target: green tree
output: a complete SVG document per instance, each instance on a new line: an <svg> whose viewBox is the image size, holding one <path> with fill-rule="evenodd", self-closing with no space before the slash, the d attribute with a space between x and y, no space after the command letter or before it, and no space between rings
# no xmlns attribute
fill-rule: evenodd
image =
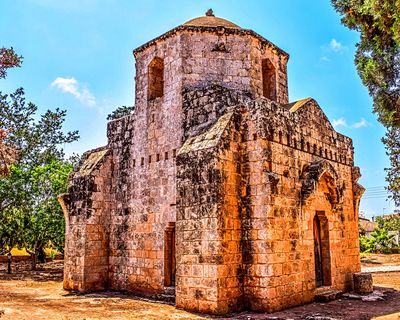
<svg viewBox="0 0 400 320"><path fill-rule="evenodd" d="M24 230L24 216L22 212L17 208L9 208L8 210L4 210L0 211L0 255L6 254L10 252L12 248L16 247L20 247L23 242Z"/></svg>
<svg viewBox="0 0 400 320"><path fill-rule="evenodd" d="M392 215L394 216L386 216L384 217L380 216L376 217L376 221L378 224L379 228L383 228L392 231L396 231L400 232L400 216L396 215Z"/></svg>
<svg viewBox="0 0 400 320"><path fill-rule="evenodd" d="M68 174L72 169L72 165L64 160L64 153L62 148L66 143L70 143L80 138L77 131L64 133L62 129L66 114L63 110L48 111L41 115L37 115L37 106L32 103L25 103L23 88L8 96L0 93L0 127L7 131L8 135L4 139L4 143L13 146L18 152L17 161L11 166L9 174L0 176L0 222L2 217L13 223L0 224L0 250L9 250L14 245L26 247L32 254L34 267L37 255L44 246L52 245L61 248L63 244L64 225L63 216L57 201L57 196L66 190ZM13 234L19 234L22 226L22 236L12 240Z"/></svg>
<svg viewBox="0 0 400 320"><path fill-rule="evenodd" d="M386 152L389 158L391 164L390 168L386 168L385 170L387 174L386 176L386 180L388 183L388 188L391 192L391 198L393 199L397 206L400 206L400 128L390 127L387 132L383 140L386 147Z"/></svg>
<svg viewBox="0 0 400 320"><path fill-rule="evenodd" d="M123 106L119 107L110 114L107 116L107 120L109 121L113 120L126 116L130 114L134 111L135 107L133 106Z"/></svg>
<svg viewBox="0 0 400 320"><path fill-rule="evenodd" d="M386 147L391 163L391 168L387 169L388 188L391 192L397 205L400 205L400 148L399 144L400 130L400 9L400 0L332 0L333 7L342 15L342 23L349 28L360 32L360 40L357 45L355 57L355 63L360 77L373 99L373 109L378 115L379 121L387 127L388 131L383 141Z"/></svg>
<svg viewBox="0 0 400 320"><path fill-rule="evenodd" d="M6 48L2 47L1 49L0 47L0 79L6 77L7 73L7 69L15 67L20 67L22 62L22 57L18 55L14 52L13 48Z"/></svg>
<svg viewBox="0 0 400 320"><path fill-rule="evenodd" d="M64 238L65 230L63 212L57 200L57 195L67 192L68 177L73 168L72 164L66 161L55 159L46 164L34 167L27 174L30 180L30 197L33 201L33 205L29 206L29 212L26 212L23 229L24 229L23 240L23 245L32 256L32 268L35 269L37 257L43 252L45 247L57 249L58 251L63 252Z"/></svg>

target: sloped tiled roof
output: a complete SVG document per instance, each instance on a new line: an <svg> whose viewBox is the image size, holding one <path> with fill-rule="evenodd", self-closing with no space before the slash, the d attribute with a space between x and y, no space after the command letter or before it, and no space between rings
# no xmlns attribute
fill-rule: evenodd
<svg viewBox="0 0 400 320"><path fill-rule="evenodd" d="M205 132L194 137L188 138L180 149L178 154L188 153L194 151L211 148L216 146L220 140L224 131L227 127L234 113L230 112L219 118L217 122L206 131Z"/></svg>
<svg viewBox="0 0 400 320"><path fill-rule="evenodd" d="M302 107L309 102L314 100L311 98L305 98L285 105L285 109L286 107L290 112L294 112L301 108Z"/></svg>
<svg viewBox="0 0 400 320"><path fill-rule="evenodd" d="M93 152L85 159L78 172L76 174L75 172L75 177L81 177L90 175L92 171L96 168L97 164L101 161L108 151L108 149L104 149L102 150Z"/></svg>

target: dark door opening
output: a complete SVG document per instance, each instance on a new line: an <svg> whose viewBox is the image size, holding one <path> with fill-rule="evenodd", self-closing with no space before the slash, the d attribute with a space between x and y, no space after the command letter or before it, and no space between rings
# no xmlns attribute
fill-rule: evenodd
<svg viewBox="0 0 400 320"><path fill-rule="evenodd" d="M164 258L164 285L168 287L175 286L176 263L175 250L175 222L169 222L165 230L165 235Z"/></svg>
<svg viewBox="0 0 400 320"><path fill-rule="evenodd" d="M318 287L331 285L331 275L330 254L329 231L329 224L324 211L317 211L315 215L313 223L314 241L314 255L315 263L316 285Z"/></svg>
<svg viewBox="0 0 400 320"><path fill-rule="evenodd" d="M323 284L323 272L322 257L322 253L321 232L320 221L317 214L316 216L315 214L314 221L313 225L314 224L313 228L314 232L314 252L315 264L316 282L316 286L320 288Z"/></svg>

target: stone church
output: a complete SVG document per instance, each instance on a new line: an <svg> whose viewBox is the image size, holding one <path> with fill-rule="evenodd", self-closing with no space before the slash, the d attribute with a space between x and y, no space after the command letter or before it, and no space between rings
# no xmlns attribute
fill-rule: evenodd
<svg viewBox="0 0 400 320"><path fill-rule="evenodd" d="M319 104L312 98L289 102L287 73L288 53L255 32L218 17L209 10L205 16L193 19L144 44L133 51L136 69L135 108L133 114L108 122L108 145L85 153L71 176L68 192L59 198L65 214L66 232L64 289L84 291L118 290L153 296L174 292L177 307L198 312L221 314L240 310L273 311L312 301L317 293L332 289L346 291L352 288L352 275L360 270L358 235L358 206L364 188L357 183L361 172L354 166L352 140L335 131Z"/></svg>

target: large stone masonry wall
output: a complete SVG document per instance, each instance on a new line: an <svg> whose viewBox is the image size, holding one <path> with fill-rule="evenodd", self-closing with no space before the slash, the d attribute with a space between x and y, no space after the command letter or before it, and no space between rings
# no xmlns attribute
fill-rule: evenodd
<svg viewBox="0 0 400 320"><path fill-rule="evenodd" d="M160 293L164 291L164 234L169 222L175 222L175 149L169 149L167 144L160 143L154 153L139 153L137 133L140 129L147 130L146 125L137 122L137 113L109 123L108 132L110 146L112 150L114 162L113 183L113 201L111 225L110 250L110 284L112 289L140 292L147 294ZM143 141L144 145L151 139Z"/></svg>
<svg viewBox="0 0 400 320"><path fill-rule="evenodd" d="M242 181L247 185L241 199L241 214L242 228L241 239L243 282L243 299L245 307L255 310L264 310L271 311L311 301L314 297L316 290L314 263L313 219L317 211L323 211L329 234L329 243L331 254L325 261L330 274L329 285L341 290L348 290L351 286L351 275L359 270L357 219L357 189L353 174L353 150L351 140L335 132L316 102L310 99L305 101L299 108L293 109L292 105L282 106L263 99L252 101L244 94L215 86L185 92L183 105L185 137L200 135L223 115L236 109L242 104L249 114L240 130L243 154L241 158ZM313 168L322 168L321 176L316 175Z"/></svg>
<svg viewBox="0 0 400 320"><path fill-rule="evenodd" d="M177 247L177 280L176 303L177 307L195 311L222 314L242 309L243 281L241 237L242 227L240 214L241 192L241 182L240 165L241 161L240 138L240 114L228 113L220 118L214 125L202 134L193 139L189 138L179 152L177 160L177 175L178 203L176 231L178 240Z"/></svg>
<svg viewBox="0 0 400 320"><path fill-rule="evenodd" d="M288 103L287 73L286 66L288 58L287 56L274 50L258 39L248 35L244 36L230 33L223 29L216 32L201 31L195 32L182 32L181 39L182 52L183 84L184 87L199 87L213 83L226 86L232 89L236 89L250 92L254 98L263 96L262 72L262 59L269 59L275 68L276 78L277 102L284 104Z"/></svg>
<svg viewBox="0 0 400 320"><path fill-rule="evenodd" d="M175 222L175 156L182 142L182 130L180 126L181 104L181 75L180 40L178 36L161 42L155 47L150 47L136 54L136 80L135 111L132 115L110 122L108 128L109 147L112 151L114 168L112 180L113 190L113 199L110 246L110 284L113 289L141 292L147 294L164 292L164 260L165 230L170 222ZM148 100L149 81L148 67L154 59L163 59L163 96Z"/></svg>
<svg viewBox="0 0 400 320"><path fill-rule="evenodd" d="M66 238L64 260L64 288L82 291L92 291L108 289L109 247L109 239L111 179L112 165L109 151L103 147L83 154L81 162L77 169L72 173L68 193L59 197L59 200L64 212L66 225Z"/></svg>
<svg viewBox="0 0 400 320"><path fill-rule="evenodd" d="M331 278L330 285L340 290L348 290L351 286L351 274L360 270L359 259L357 227L357 213L353 207L352 150L351 140L335 132L315 102L311 101L296 111L290 111L283 107L259 100L253 104L249 125L249 134L246 141L249 158L252 214L252 225L249 244L252 254L252 258L247 268L245 298L250 309L272 311L314 300L315 290L313 221L316 211L324 211L328 222L331 255L330 260ZM311 191L313 200L303 201L309 194L305 186L309 185L308 176L309 168L316 163L328 163L333 172L335 189L324 192L320 190L325 182L319 176L312 181L318 188ZM329 191L338 198L338 203L332 204L326 200ZM314 147L307 152L307 143L318 146L314 154Z"/></svg>

